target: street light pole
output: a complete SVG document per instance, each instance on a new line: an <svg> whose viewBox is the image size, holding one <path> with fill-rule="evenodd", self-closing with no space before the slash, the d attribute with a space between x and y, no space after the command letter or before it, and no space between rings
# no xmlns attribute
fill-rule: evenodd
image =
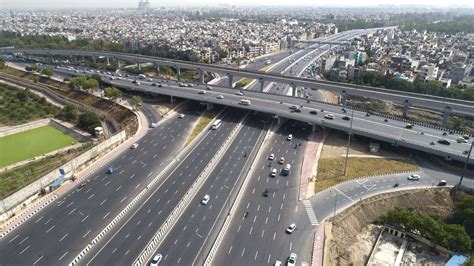
<svg viewBox="0 0 474 266"><path fill-rule="evenodd" d="M466 171L470 156L473 149L474 143L474 141L472 141L469 151L466 157L466 159L464 165L463 171L461 173L460 179L458 185L461 186L462 182L463 179Z"/></svg>
<svg viewBox="0 0 474 266"><path fill-rule="evenodd" d="M350 124L349 136L346 151L346 157L345 159L344 174L342 175L346 176L347 172L348 159L349 151L351 143L352 133L353 122L354 114L354 106L352 103L352 110Z"/></svg>

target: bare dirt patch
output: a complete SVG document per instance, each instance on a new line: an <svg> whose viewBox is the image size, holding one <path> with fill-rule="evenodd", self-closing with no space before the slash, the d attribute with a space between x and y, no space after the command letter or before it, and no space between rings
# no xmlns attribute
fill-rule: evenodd
<svg viewBox="0 0 474 266"><path fill-rule="evenodd" d="M373 235L377 234L376 227L369 225L375 221L379 216L396 207L410 208L421 213L433 215L444 218L451 214L453 206L453 202L451 198L449 189L419 189L421 190L400 191L378 195L362 201L354 206L344 211L336 216L335 223L331 231L331 235L325 243L325 261L328 261L327 265L365 265L367 259L370 252L369 246L371 247L374 240Z"/></svg>

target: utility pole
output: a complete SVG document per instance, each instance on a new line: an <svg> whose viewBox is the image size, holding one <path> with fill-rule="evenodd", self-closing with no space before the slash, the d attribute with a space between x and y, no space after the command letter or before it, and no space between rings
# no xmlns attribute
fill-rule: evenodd
<svg viewBox="0 0 474 266"><path fill-rule="evenodd" d="M348 158L350 146L351 145L352 131L353 124L354 112L354 106L352 102L352 110L350 122L350 127L348 141L346 151L346 156L344 170L344 175L343 173L344 177L347 173Z"/></svg>
<svg viewBox="0 0 474 266"><path fill-rule="evenodd" d="M461 173L460 179L458 185L459 186L461 186L462 182L463 179L466 171L470 156L473 149L474 143L474 141L472 141L470 148L466 157L466 159L464 165L463 171Z"/></svg>

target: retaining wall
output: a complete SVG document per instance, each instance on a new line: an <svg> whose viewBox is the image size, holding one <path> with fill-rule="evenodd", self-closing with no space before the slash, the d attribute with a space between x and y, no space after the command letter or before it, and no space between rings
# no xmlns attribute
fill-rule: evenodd
<svg viewBox="0 0 474 266"><path fill-rule="evenodd" d="M69 176L83 167L87 167L89 162L103 152L111 147L115 146L122 142L126 139L126 135L125 131L121 131L100 143L91 149L85 152L79 156L58 168L63 168L67 176ZM2 207L0 213L1 216L9 210L22 203L30 197L38 193L41 188L49 184L60 177L58 169L56 169L32 183L26 186L12 195L6 198L2 202Z"/></svg>

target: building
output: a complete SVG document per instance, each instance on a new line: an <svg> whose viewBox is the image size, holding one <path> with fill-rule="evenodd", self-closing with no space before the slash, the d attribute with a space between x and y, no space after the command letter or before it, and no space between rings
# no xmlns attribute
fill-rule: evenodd
<svg viewBox="0 0 474 266"><path fill-rule="evenodd" d="M423 65L420 69L419 73L418 74L418 80L420 80L424 81L432 79L436 79L438 75L439 68L437 67L433 64L429 64L427 65Z"/></svg>
<svg viewBox="0 0 474 266"><path fill-rule="evenodd" d="M150 4L149 0L140 0L138 4L138 9L141 10L145 10L150 9Z"/></svg>

